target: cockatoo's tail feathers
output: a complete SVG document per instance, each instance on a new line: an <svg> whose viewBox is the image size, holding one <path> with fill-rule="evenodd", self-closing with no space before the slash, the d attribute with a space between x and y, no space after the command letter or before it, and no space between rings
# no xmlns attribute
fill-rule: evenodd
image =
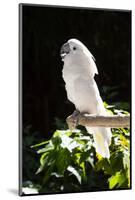
<svg viewBox="0 0 135 200"><path fill-rule="evenodd" d="M95 132L93 133L94 143L95 148L97 153L101 155L101 156L105 158L109 158L110 156L109 146L111 142L111 133L110 129L102 128L101 131L99 127L99 129L97 128L93 129ZM87 126L87 130L89 133L91 129L88 127Z"/></svg>

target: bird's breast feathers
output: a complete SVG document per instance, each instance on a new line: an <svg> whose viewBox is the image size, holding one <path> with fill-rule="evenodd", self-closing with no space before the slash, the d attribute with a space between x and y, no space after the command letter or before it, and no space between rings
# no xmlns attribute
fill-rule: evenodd
<svg viewBox="0 0 135 200"><path fill-rule="evenodd" d="M82 112L97 113L99 108L98 107L98 102L100 102L100 96L95 82L94 79L90 79L90 78L88 75L84 76L84 74L79 73L73 74L75 73L69 73L72 71L66 69L64 70L63 68L63 78L65 82L66 86L65 86L66 88L68 99L75 105L76 109L77 109Z"/></svg>

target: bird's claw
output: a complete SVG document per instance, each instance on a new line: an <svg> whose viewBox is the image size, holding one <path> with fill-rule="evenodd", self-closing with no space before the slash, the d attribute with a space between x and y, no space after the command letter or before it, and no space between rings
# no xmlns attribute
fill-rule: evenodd
<svg viewBox="0 0 135 200"><path fill-rule="evenodd" d="M80 112L77 110L75 110L72 115L67 118L67 123L70 130L74 130L78 124L79 120Z"/></svg>

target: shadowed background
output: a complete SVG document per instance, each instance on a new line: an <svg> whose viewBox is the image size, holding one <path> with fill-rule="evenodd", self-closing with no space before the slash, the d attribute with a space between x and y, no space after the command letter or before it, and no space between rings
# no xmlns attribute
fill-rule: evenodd
<svg viewBox="0 0 135 200"><path fill-rule="evenodd" d="M109 104L122 105L125 110L130 110L130 92L131 44L131 12L127 11L90 9L76 8L50 7L26 5L23 5L22 10L22 26L23 30L22 34L23 44L22 66L23 86L23 111L24 153L28 154L29 149L26 148L32 144L38 142L42 138L46 139L50 137L55 129L57 128L56 123L59 119L65 121L66 117L74 111L74 106L67 99L64 83L62 76L62 69L63 63L60 56L60 49L63 43L64 43L71 38L76 38L84 43L95 57L99 75L95 77L103 100ZM24 163L32 162L31 158L24 157ZM24 166L24 175L28 180L27 168L28 167ZM37 140L33 139L29 133L32 134L38 133L36 135Z"/></svg>

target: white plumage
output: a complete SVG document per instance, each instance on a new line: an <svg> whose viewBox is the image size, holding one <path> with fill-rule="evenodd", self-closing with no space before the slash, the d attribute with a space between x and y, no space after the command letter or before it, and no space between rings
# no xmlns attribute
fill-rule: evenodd
<svg viewBox="0 0 135 200"><path fill-rule="evenodd" d="M94 58L90 52L79 40L75 39L71 39L61 47L61 56L64 63L62 72L64 81L65 81L65 87L67 92L67 96L70 101L75 105L76 109L80 111L80 112L92 114L105 115L107 114L103 104L103 102L100 96L98 88L96 83L94 79L95 74L98 74L97 68L95 62L94 63ZM97 153L98 153L104 157L109 158L110 156L109 150L109 146L111 142L111 132L110 128L94 127L93 129L92 127L93 133L94 143ZM91 129L90 127L86 127L87 131L91 134Z"/></svg>

